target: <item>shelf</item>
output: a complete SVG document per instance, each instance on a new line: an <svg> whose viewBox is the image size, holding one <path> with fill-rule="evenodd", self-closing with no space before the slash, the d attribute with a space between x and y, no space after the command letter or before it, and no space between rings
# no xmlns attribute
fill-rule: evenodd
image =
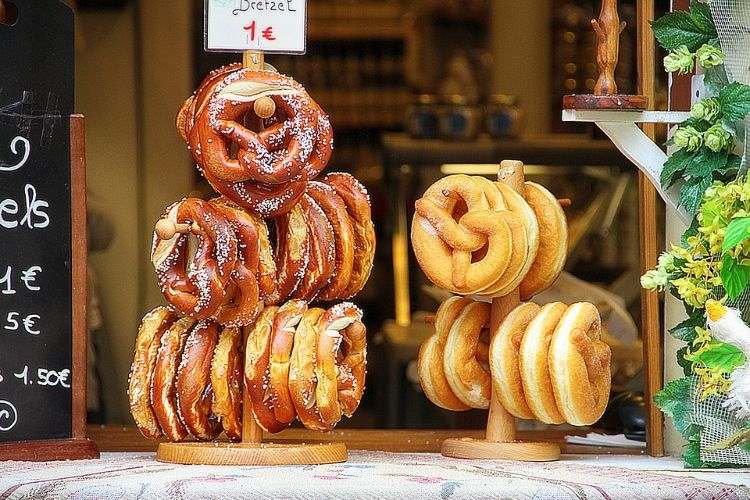
<svg viewBox="0 0 750 500"><path fill-rule="evenodd" d="M690 117L690 112L666 111L635 111L613 110L601 110L567 109L562 111L562 121L569 122L595 122L618 123L679 123Z"/></svg>

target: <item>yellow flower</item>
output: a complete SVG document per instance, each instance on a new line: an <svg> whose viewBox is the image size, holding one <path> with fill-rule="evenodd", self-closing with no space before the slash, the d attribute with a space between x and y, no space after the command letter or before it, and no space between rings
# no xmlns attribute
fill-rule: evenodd
<svg viewBox="0 0 750 500"><path fill-rule="evenodd" d="M705 328L699 327L695 327L695 331L697 334L696 338L692 341L693 346L700 344L704 344L710 341L712 338L709 330ZM697 350L696 352L691 354L697 354Z"/></svg>

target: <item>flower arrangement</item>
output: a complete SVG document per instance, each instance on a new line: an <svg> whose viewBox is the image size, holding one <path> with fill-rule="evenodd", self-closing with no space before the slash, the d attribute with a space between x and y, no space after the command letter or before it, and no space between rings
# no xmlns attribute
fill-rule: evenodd
<svg viewBox="0 0 750 500"><path fill-rule="evenodd" d="M678 126L668 143L676 148L664 164L660 181L665 189L675 186L679 188L679 202L694 219L680 242L660 256L657 267L642 276L641 283L644 288L669 292L683 302L688 319L669 329L670 334L686 344L677 351L678 362L683 369L685 377L669 382L655 397L656 404L667 414L688 442L683 458L687 467L706 467L722 465L701 460L701 427L692 420L693 401L712 397L725 398L732 389L734 372L745 369L748 354L736 343L721 340L734 337L719 334L718 323L706 314L707 307L714 311L736 301L746 290L750 281L750 178L745 172L742 157L738 155L737 131L750 109L750 87L738 82L729 82L723 65L725 59L708 4L693 0L689 10L673 12L653 22L652 27L657 41L668 53L663 62L666 71L687 74L697 67L703 71L704 83L709 95L692 106L690 117ZM727 326L728 320L721 324L724 329L747 328L737 311L732 309L734 316L741 326ZM727 446L750 446L742 439L729 439Z"/></svg>

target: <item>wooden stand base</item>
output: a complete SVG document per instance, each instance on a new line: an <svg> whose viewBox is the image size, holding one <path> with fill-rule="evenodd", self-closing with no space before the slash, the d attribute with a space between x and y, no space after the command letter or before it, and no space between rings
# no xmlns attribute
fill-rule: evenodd
<svg viewBox="0 0 750 500"><path fill-rule="evenodd" d="M100 454L94 442L86 438L78 438L74 439L59 439L35 441L26 441L0 444L0 461L12 460L37 462L48 461L94 459L99 458Z"/></svg>
<svg viewBox="0 0 750 500"><path fill-rule="evenodd" d="M344 443L309 443L288 444L266 443L235 443L218 442L214 443L163 443L159 444L156 457L157 461L190 465L282 465L323 464L345 462L348 457L347 449Z"/></svg>
<svg viewBox="0 0 750 500"><path fill-rule="evenodd" d="M648 106L648 97L641 95L626 95L622 94L608 95L577 94L563 96L563 109L613 110L645 110Z"/></svg>
<svg viewBox="0 0 750 500"><path fill-rule="evenodd" d="M560 458L561 450L557 444L545 442L496 442L466 438L453 438L444 440L441 450L443 456L454 458L475 459L501 459L521 461L554 461Z"/></svg>

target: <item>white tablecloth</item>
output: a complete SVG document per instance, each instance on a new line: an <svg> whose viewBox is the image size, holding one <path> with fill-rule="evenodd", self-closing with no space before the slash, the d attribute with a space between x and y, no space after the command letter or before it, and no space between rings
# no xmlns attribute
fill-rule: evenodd
<svg viewBox="0 0 750 500"><path fill-rule="evenodd" d="M209 498L305 498L432 498L455 499L464 498L563 499L673 499L750 499L750 473L735 470L709 471L684 471L678 459L657 459L635 456L565 456L562 461L546 463L448 459L435 454L405 454L351 451L348 463L314 466L240 467L230 466L187 466L158 463L150 453L104 453L101 460L44 463L0 462L0 498L148 498L171 499Z"/></svg>

